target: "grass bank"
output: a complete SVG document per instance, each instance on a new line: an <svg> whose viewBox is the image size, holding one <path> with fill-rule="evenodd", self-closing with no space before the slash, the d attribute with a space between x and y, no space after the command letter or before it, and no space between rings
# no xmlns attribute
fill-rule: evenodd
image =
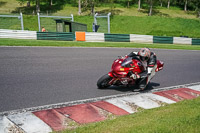
<svg viewBox="0 0 200 133"><path fill-rule="evenodd" d="M111 17L111 33L128 34L154 35L157 36L175 36L173 37L187 36L193 38L200 38L200 20L196 19L173 18L162 17L156 16L148 17L150 16L122 16L116 15ZM16 18L0 18L0 29L16 29L20 30L21 28L20 21ZM24 15L24 29L27 30L38 31L38 23L37 16L29 15ZM92 32L92 24L94 20L93 16L74 16L74 21L82 23L87 24L87 31ZM48 31L56 32L56 24L54 20L55 19L47 18L41 18L41 27L45 27ZM103 32L107 32L107 27L105 24L97 23L101 25L100 26L99 31Z"/></svg>
<svg viewBox="0 0 200 133"><path fill-rule="evenodd" d="M144 16L146 17L126 16L112 16L114 17L110 20L112 21L113 19L113 23L111 25L111 32L117 33L138 34L150 35L161 36L173 36L177 37L182 36L186 36L195 38L199 38L200 36L200 32L197 27L199 27L200 29L200 21L198 20L187 19L179 18L171 18L152 16L154 17Z"/></svg>
<svg viewBox="0 0 200 133"><path fill-rule="evenodd" d="M119 42L87 42L65 41L61 41L43 40L30 40L12 39L0 39L0 46L48 46L65 47L116 47L133 48L140 48L145 47L163 49L174 49L191 50L200 50L200 45L183 45L165 44L142 44L123 42L125 43Z"/></svg>
<svg viewBox="0 0 200 133"><path fill-rule="evenodd" d="M121 116L117 118L112 120L108 120L96 123L89 124L78 128L73 130L70 130L62 131L62 133L116 133L199 133L200 131L200 100L200 96L199 98L192 100L187 100L174 104L165 106L158 108L147 110L143 110L134 114L129 115L125 116Z"/></svg>

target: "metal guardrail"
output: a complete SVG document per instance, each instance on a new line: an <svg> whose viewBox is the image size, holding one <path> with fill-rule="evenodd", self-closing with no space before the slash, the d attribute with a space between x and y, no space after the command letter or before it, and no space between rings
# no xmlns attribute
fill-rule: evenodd
<svg viewBox="0 0 200 133"><path fill-rule="evenodd" d="M19 16L15 15L0 15L0 17L15 17L21 20L21 29L24 30L23 18L23 14L21 12Z"/></svg>

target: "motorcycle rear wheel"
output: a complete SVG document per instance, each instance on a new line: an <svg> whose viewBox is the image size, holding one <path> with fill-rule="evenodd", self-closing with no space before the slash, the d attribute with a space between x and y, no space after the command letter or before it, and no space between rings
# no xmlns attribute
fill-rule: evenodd
<svg viewBox="0 0 200 133"><path fill-rule="evenodd" d="M107 73L106 75L103 75L97 82L97 87L100 89L104 89L110 87L108 86L112 86L108 83L114 78L110 77Z"/></svg>

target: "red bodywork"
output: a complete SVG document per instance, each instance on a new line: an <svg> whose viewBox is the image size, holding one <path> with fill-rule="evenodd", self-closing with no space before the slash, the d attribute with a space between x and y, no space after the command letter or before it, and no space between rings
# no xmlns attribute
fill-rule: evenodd
<svg viewBox="0 0 200 133"><path fill-rule="evenodd" d="M164 64L165 63L158 60L157 61L157 65L156 72L157 72L163 69Z"/></svg>
<svg viewBox="0 0 200 133"><path fill-rule="evenodd" d="M111 85L117 85L118 82L120 86L120 82L123 86L124 83L125 85L132 84L132 86L135 82L135 80L129 77L129 71L131 71L135 74L139 74L144 71L144 67L141 62L141 61L137 59L133 59L130 57L123 57L125 58L117 59L115 60L112 65L111 70L108 74L111 78L112 77L114 78L108 83ZM164 63L158 60L157 61L157 67L155 71L156 72L162 70L163 68ZM123 64L127 64L127 66L125 65Z"/></svg>

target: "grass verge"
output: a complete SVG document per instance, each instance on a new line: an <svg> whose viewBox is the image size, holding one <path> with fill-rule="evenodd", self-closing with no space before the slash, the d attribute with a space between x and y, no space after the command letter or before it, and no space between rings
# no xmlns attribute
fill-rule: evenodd
<svg viewBox="0 0 200 133"><path fill-rule="evenodd" d="M103 121L102 122L94 123L82 126L78 128L71 130L62 131L62 133L89 133L116 133L114 132L121 133L199 133L200 131L200 100L200 96L199 98L191 100L187 100L174 104L165 106L158 108L147 110L143 110L134 114L118 117L116 119Z"/></svg>
<svg viewBox="0 0 200 133"><path fill-rule="evenodd" d="M137 48L147 47L150 48L167 49L174 49L191 50L200 50L200 45L184 45L166 44L142 44L123 42L124 43L120 42L87 42L63 41L42 40L30 40L12 39L0 39L0 46L48 46L65 47L112 47Z"/></svg>

